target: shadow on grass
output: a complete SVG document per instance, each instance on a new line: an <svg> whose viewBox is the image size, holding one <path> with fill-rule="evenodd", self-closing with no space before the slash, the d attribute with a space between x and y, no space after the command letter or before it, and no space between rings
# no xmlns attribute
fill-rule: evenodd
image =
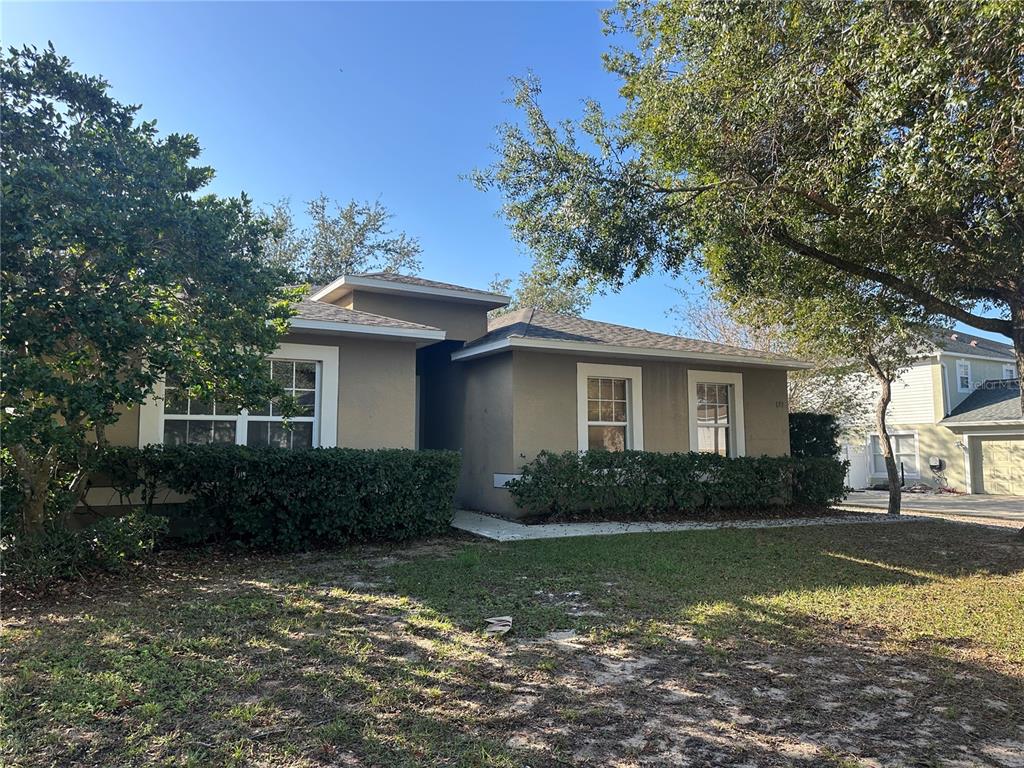
<svg viewBox="0 0 1024 768"><path fill-rule="evenodd" d="M786 765L803 758L825 765L856 765L860 755L895 764L953 759L999 764L1000 755L1021 749L1021 672L985 629L990 606L929 636L912 630L974 595L991 600L1024 565L1024 552L994 534L925 524L581 539L502 545L461 545L382 557L377 551L244 560L137 589L129 582L97 599L36 611L9 625L4 635L3 753L13 764L474 766L652 764ZM485 616L509 612L515 617L514 636L496 642L473 631ZM581 631L579 642L536 642L543 633L570 625ZM864 618L894 603L902 607L879 622ZM915 612L925 597L940 600L937 612ZM886 647L899 634L899 648Z"/></svg>

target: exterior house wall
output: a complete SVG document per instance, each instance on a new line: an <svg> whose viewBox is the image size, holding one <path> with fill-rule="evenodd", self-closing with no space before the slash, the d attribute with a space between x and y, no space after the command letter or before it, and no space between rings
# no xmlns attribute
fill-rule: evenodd
<svg viewBox="0 0 1024 768"><path fill-rule="evenodd" d="M690 450L689 437L687 374L690 369L741 373L743 377L744 432L747 455L787 455L789 448L786 372L772 369L743 368L659 360L636 361L619 358L583 357L518 350L513 352L515 380L515 454L518 466L531 460L542 450L562 451L578 449L577 398L577 362L637 366L642 369L644 450L662 452L684 452Z"/></svg>
<svg viewBox="0 0 1024 768"><path fill-rule="evenodd" d="M359 448L414 448L416 443L415 425L416 421L416 347L414 342L330 336L322 334L291 334L282 337L282 343L313 345L333 349L338 365L337 408L337 426L333 441L337 446ZM126 410L119 420L107 429L107 435L112 445L138 447L141 440L148 443L158 439L156 435L142 434L160 422L157 413L162 404L152 401L141 407ZM97 477L95 486L88 491L86 500L92 507L115 507L124 503L103 477ZM166 491L157 503L176 503L186 500L177 494ZM148 411L147 430L141 428L143 410ZM329 392L321 392L322 399L333 395Z"/></svg>
<svg viewBox="0 0 1024 768"><path fill-rule="evenodd" d="M687 375L689 369L742 373L746 455L787 455L789 448L786 372L782 370L728 367L672 361L590 357L517 350L509 353L464 362L465 411L463 441L463 470L457 502L465 507L509 515L519 514L506 490L494 487L495 475L516 474L542 450L557 452L578 450L577 362L641 367L644 450L667 452L690 450Z"/></svg>
<svg viewBox="0 0 1024 768"><path fill-rule="evenodd" d="M944 354L941 358L946 379L946 390L948 398L945 416L964 400L971 392L960 392L957 383L957 360L964 360L970 364L972 377L972 389L987 380L1003 379L1003 362L997 361L958 357Z"/></svg>
<svg viewBox="0 0 1024 768"><path fill-rule="evenodd" d="M968 473L977 471L978 462L969 460L968 442L963 435L937 423L968 396L969 392L958 392L956 360L968 360L971 366L972 387L976 387L984 381L1003 377L1003 363L999 361L967 358L944 354L937 358L932 358L909 369L893 387L893 401L888 412L888 427L891 434L911 434L916 436L918 475L907 474L907 485L918 483L935 486L940 482L929 467L929 458L934 457L944 460L945 467L941 472L950 488L966 491L972 488ZM871 457L871 434L877 434L872 416L866 427L867 436L859 441L852 441L846 450L851 453L862 447L867 456L866 476L861 476L861 482L871 485L886 482L885 472L874 470ZM976 476L973 484L976 492L983 484ZM989 428L981 427L970 431L984 434ZM859 485L858 478L852 478L854 485Z"/></svg>
<svg viewBox="0 0 1024 768"><path fill-rule="evenodd" d="M464 419L462 469L456 500L459 505L466 508L504 514L515 514L516 510L506 489L494 488L494 473L513 472L515 464L513 449L513 418L515 398L515 384L512 355L498 355L464 363L465 391L465 415Z"/></svg>
<svg viewBox="0 0 1024 768"><path fill-rule="evenodd" d="M339 306L439 328L445 331L449 340L472 341L487 333L487 309L480 304L431 299L354 290L339 302Z"/></svg>

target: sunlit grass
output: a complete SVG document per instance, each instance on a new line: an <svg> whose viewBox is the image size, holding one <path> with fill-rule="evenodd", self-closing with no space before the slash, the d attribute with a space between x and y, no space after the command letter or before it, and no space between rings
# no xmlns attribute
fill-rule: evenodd
<svg viewBox="0 0 1024 768"><path fill-rule="evenodd" d="M300 766L346 763L351 756L369 765L539 766L572 763L573 738L556 736L559 728L585 728L594 717L610 718L599 700L582 701L571 679L598 650L704 663L717 676L750 648L770 647L778 657L797 659L868 639L953 689L960 663L992 674L971 683L971 697L1005 700L1004 680L1024 678L1024 548L1009 537L931 522L926 524L664 534L494 544L451 541L445 549L377 561L372 549L309 558L243 558L175 582L112 582L89 598L25 607L0 633L4 656L0 755L6 763L27 765L134 764ZM510 703L521 688L536 698L557 732L546 752L509 744L509 735L536 722L533 714L517 714ZM534 642L553 630L573 629L590 644L578 660ZM502 639L482 635L484 617L512 614L513 631ZM937 702L935 711L958 722L970 713L973 698ZM998 715L1009 720L1021 713L1011 707Z"/></svg>

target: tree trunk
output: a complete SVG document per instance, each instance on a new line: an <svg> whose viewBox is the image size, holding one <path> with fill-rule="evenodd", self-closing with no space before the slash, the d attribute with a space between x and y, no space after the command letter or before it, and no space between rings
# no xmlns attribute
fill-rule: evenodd
<svg viewBox="0 0 1024 768"><path fill-rule="evenodd" d="M874 355L870 354L865 358L868 366L880 385L880 392L875 411L878 434L887 474L889 491L888 514L893 515L899 515L901 506L901 483L899 473L892 450L891 439L887 429L886 412L891 400L891 388L892 378L882 369Z"/></svg>
<svg viewBox="0 0 1024 768"><path fill-rule="evenodd" d="M11 451L24 495L21 509L23 532L31 534L41 531L45 522L46 508L52 465L51 459L34 460L29 451L20 445L13 445Z"/></svg>
<svg viewBox="0 0 1024 768"><path fill-rule="evenodd" d="M1012 329L1012 339L1016 360L1018 382L1024 382L1024 299L1020 302L1010 304ZM1022 413L1024 413L1024 386L1020 387L1020 401Z"/></svg>

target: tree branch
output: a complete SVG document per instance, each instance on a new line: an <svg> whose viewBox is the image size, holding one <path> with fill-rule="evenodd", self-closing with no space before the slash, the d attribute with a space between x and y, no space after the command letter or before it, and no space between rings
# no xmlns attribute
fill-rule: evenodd
<svg viewBox="0 0 1024 768"><path fill-rule="evenodd" d="M986 317L966 310L898 277L874 268L844 259L810 245L794 238L782 227L776 227L770 233L774 240L800 254L845 272L892 289L918 303L929 312L944 315L979 329L1002 334L1012 338L1012 326L1009 320Z"/></svg>

